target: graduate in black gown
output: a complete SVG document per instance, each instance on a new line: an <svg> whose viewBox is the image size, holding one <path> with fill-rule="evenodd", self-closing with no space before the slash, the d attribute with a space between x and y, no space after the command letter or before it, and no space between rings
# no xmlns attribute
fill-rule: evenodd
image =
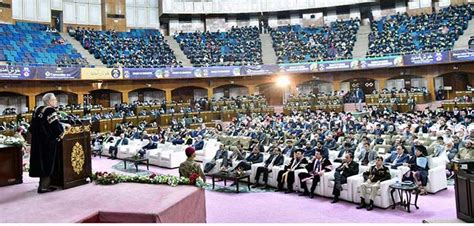
<svg viewBox="0 0 474 226"><path fill-rule="evenodd" d="M67 124L62 124L59 120L59 114L55 108L57 107L57 99L53 93L46 93L43 97L44 106L37 107L34 112L30 129L32 139L31 144L30 169L29 172L30 177L40 177L38 193L43 193L55 190L50 185L51 177L56 169L54 167L59 143L63 137L66 130L71 126Z"/></svg>

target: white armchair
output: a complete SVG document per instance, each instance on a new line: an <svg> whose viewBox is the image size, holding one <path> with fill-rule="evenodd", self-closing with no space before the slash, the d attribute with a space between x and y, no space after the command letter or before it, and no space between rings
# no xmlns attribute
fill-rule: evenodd
<svg viewBox="0 0 474 226"><path fill-rule="evenodd" d="M351 202L353 201L353 194L352 190L353 186L352 186L354 179L355 181L357 175L352 176L347 178L347 182L346 184L342 184L342 190L340 193L340 197L338 198ZM334 170L330 172L326 173L327 174L324 178L324 180L323 184L325 185L324 192L326 197L333 197L332 192L335 185L334 179L335 167L334 166ZM360 174L367 170L367 166L363 166L359 165L359 170L358 174Z"/></svg>
<svg viewBox="0 0 474 226"><path fill-rule="evenodd" d="M387 208L391 206L393 204L391 199L390 190L389 186L395 183L400 180L399 175L399 171L397 170L390 170L391 178L391 179L384 181L380 182L380 188L374 201L374 205L381 208ZM354 176L352 187L353 195L353 202L356 203L360 203L361 199L360 198L361 194L360 193L360 187L363 182L363 178L362 173L358 175ZM366 200L367 202L370 200Z"/></svg>
<svg viewBox="0 0 474 226"><path fill-rule="evenodd" d="M430 193L435 193L441 190L447 189L446 165L445 159L440 157L435 157L433 158L428 158L428 164L429 168L428 177L428 182L426 187L426 191Z"/></svg>
<svg viewBox="0 0 474 226"><path fill-rule="evenodd" d="M428 180L427 185L425 188L427 192L431 193L435 193L441 190L446 189L447 189L447 184L445 159L444 158L434 157L428 157L428 164L429 168L428 175ZM402 173L406 173L410 169L408 167L404 166L400 166L398 169L402 171Z"/></svg>

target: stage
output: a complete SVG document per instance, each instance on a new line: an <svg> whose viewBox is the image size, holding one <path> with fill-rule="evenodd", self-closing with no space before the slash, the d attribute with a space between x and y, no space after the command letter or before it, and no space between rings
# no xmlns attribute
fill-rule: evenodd
<svg viewBox="0 0 474 226"><path fill-rule="evenodd" d="M78 222L109 223L206 223L206 211L205 190L192 186L183 186L173 187L165 185L154 185L130 183L125 183L113 185L96 185L92 183L70 189L41 194L37 194L37 179L28 177L24 172L24 183L0 188L0 223L74 223Z"/></svg>

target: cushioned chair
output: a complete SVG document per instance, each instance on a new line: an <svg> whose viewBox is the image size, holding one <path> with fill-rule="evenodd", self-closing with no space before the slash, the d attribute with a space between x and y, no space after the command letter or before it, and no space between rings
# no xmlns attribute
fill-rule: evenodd
<svg viewBox="0 0 474 226"><path fill-rule="evenodd" d="M353 180L357 178L357 174L348 178L347 179L347 183L342 185L342 190L340 194L340 199L345 200L351 202L353 201L353 193L352 188ZM334 179L334 174L336 166L334 168L331 172L325 173L327 174L324 178L325 181L322 183L325 185L324 192L326 197L333 197L332 192L335 184ZM359 174L363 173L367 168L367 166L363 166L359 165Z"/></svg>
<svg viewBox="0 0 474 226"><path fill-rule="evenodd" d="M393 204L390 193L391 189L388 187L392 184L396 183L397 181L401 181L401 177L400 172L399 170L390 170L391 178L391 179L384 181L380 183L380 188L374 201L374 205L381 208L387 208ZM355 176L352 181L353 201L355 203L360 203L361 199L360 198L361 194L360 193L360 186L363 182L363 178L362 174L358 174L360 175ZM394 198L397 198L396 200L398 200L398 198L394 193ZM368 203L369 199L365 201Z"/></svg>

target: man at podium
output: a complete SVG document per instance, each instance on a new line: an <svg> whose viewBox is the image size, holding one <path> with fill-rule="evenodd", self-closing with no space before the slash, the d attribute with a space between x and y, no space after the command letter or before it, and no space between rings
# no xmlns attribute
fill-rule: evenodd
<svg viewBox="0 0 474 226"><path fill-rule="evenodd" d="M64 124L59 121L58 113L56 109L57 105L57 99L53 93L46 93L43 97L44 106L37 107L33 114L30 130L32 137L31 145L30 168L29 173L30 177L40 177L38 193L44 193L56 190L50 186L51 180L54 170L55 161L58 149L58 145L64 135L65 131L71 127L69 124Z"/></svg>

